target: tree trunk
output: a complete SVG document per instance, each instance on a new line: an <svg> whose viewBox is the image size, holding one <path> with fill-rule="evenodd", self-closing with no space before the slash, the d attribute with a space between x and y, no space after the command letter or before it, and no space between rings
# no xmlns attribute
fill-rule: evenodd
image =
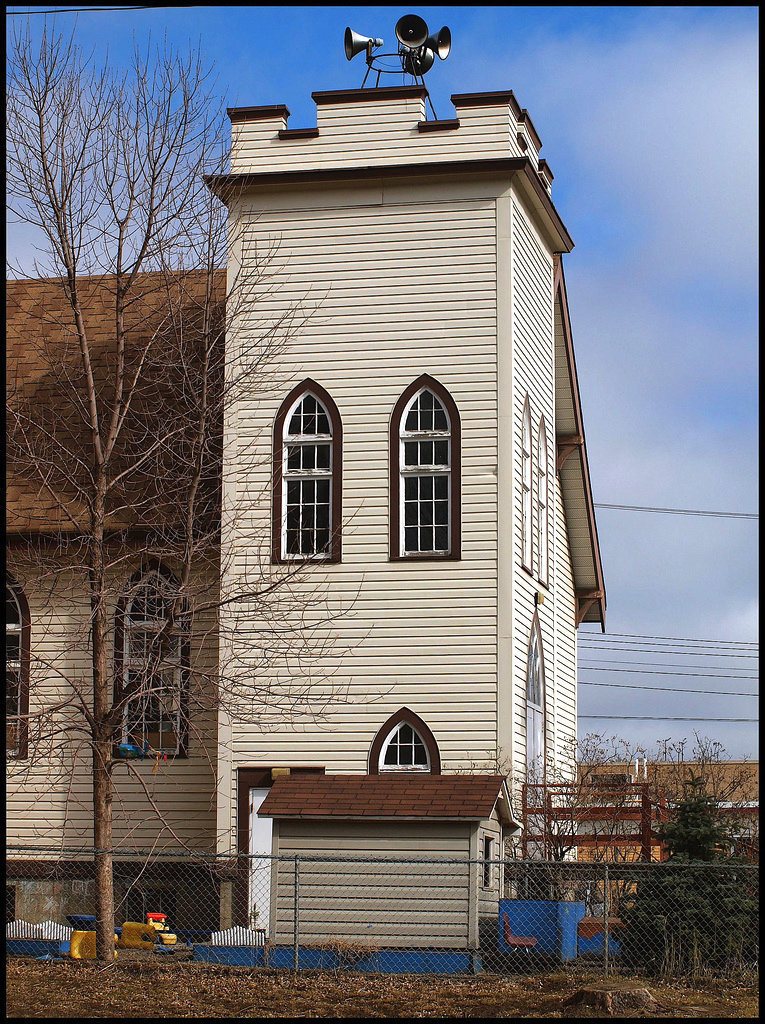
<svg viewBox="0 0 765 1024"><path fill-rule="evenodd" d="M96 958L109 962L114 959L114 912L112 837L112 783L109 763L111 759L111 739L95 742L93 750L93 793L95 850L94 854L96 893Z"/></svg>

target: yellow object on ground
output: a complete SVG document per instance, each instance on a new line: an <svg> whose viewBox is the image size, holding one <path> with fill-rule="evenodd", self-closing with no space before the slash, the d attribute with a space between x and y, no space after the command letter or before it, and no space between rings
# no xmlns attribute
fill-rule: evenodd
<svg viewBox="0 0 765 1024"><path fill-rule="evenodd" d="M133 922L125 921L122 926L121 937L118 942L119 948L144 949L150 949L153 947L157 934L152 926L141 922Z"/></svg>
<svg viewBox="0 0 765 1024"><path fill-rule="evenodd" d="M175 945L177 941L177 936L173 933L162 931L164 932L158 932L157 937L162 945Z"/></svg>
<svg viewBox="0 0 765 1024"><path fill-rule="evenodd" d="M76 930L71 934L69 957L77 959L95 959L96 955L96 935L95 931L82 931ZM116 949L114 953L115 959L117 955ZM115 940L118 938L115 933Z"/></svg>

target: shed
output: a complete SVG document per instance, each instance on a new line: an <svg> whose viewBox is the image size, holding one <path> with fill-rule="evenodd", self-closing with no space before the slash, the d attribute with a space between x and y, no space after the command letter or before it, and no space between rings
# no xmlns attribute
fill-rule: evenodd
<svg viewBox="0 0 765 1024"><path fill-rule="evenodd" d="M298 897L298 927L301 944L344 942L382 948L477 949L479 944L479 919L496 920L502 880L496 862L502 855L503 834L517 830L505 779L497 775L433 775L413 772L371 774L278 776L258 815L273 818L273 855L268 929L270 941L277 945L294 941L296 876Z"/></svg>

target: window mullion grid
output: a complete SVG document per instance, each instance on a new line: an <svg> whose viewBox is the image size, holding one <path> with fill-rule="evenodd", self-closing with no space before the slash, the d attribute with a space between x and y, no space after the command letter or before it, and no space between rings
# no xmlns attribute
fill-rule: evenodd
<svg viewBox="0 0 765 1024"><path fill-rule="evenodd" d="M323 434L285 436L282 460L282 552L284 558L300 558L304 557L321 558L328 554L331 541L331 530L333 499L333 459L332 436ZM318 509L327 505L328 534L330 541L319 551L318 534ZM329 480L328 501L318 501L318 487L314 487L312 500L307 501L305 483L311 481ZM288 533L288 517L290 506L298 509L297 524L297 551L290 551ZM328 467L316 468L318 447L328 446ZM311 445L316 449L313 460L314 468L303 468L303 451ZM289 453L291 448L298 448L301 452L299 469L289 468ZM299 485L297 504L288 502L288 484L296 481ZM303 535L310 530L311 534L310 552L303 552ZM304 515L310 506L313 516ZM312 518L312 526L305 525Z"/></svg>
<svg viewBox="0 0 765 1024"><path fill-rule="evenodd" d="M400 434L399 465L403 485L400 489L400 550L405 555L430 554L449 554L451 549L450 536L451 512L451 434L450 430L408 431L402 430ZM405 481L409 478L417 478L417 523L408 525L417 529L418 546L416 550L408 548L406 541L406 488ZM421 482L424 478L438 478L446 478L447 484L446 503L447 511L446 524L437 524L436 500L435 485L432 489L430 497L423 497ZM435 448L434 451L434 464L423 464L419 459L419 444L423 442L432 442L434 446L439 441L445 441L447 445L447 463L435 464ZM418 465L406 465L406 443L418 443ZM422 528L431 528L433 532L433 548L423 549L420 542ZM446 544L443 549L436 546L436 532L437 525L446 529ZM431 506L430 523L423 522L422 510L425 503Z"/></svg>

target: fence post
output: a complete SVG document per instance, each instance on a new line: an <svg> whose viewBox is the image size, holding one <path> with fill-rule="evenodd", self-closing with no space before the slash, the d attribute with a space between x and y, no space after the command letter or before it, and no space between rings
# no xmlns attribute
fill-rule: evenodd
<svg viewBox="0 0 765 1024"><path fill-rule="evenodd" d="M293 938L293 970L297 971L299 967L299 855L294 855L294 879L293 877L294 890Z"/></svg>
<svg viewBox="0 0 765 1024"><path fill-rule="evenodd" d="M605 972L609 973L609 885L608 864L604 862L604 900L603 904L604 924L604 962Z"/></svg>

